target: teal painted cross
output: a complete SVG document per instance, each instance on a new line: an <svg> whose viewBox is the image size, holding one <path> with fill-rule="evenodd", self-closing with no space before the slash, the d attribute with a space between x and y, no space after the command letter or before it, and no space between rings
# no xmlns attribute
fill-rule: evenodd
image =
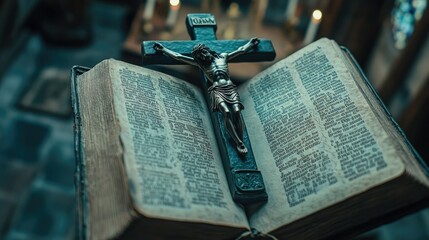
<svg viewBox="0 0 429 240"><path fill-rule="evenodd" d="M221 113L217 112L212 112L212 119L226 174L232 196L235 201L243 206L247 209L251 209L267 201L268 197L266 193L262 175L257 167L250 141L246 130L244 130L243 137L243 141L248 150L247 154L243 155L238 153L225 126L224 119ZM186 21L187 30L192 40L184 41L144 41L142 44L142 55L143 65L156 64L187 64L154 50L154 43L160 43L166 48L181 55L191 57L191 53L195 45L202 43L217 53L230 53L249 42L248 40L217 40L216 35L216 31L217 27L215 17L211 14L188 14ZM275 53L271 40L261 39L256 47L232 59L230 62L249 62L270 61L275 58ZM201 71L204 89L208 89L212 83L205 76ZM206 99L210 103L209 95L206 93Z"/></svg>

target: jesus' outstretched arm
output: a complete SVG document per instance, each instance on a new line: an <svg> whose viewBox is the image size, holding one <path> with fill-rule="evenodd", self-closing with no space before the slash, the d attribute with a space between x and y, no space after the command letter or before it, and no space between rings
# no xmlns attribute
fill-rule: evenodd
<svg viewBox="0 0 429 240"><path fill-rule="evenodd" d="M252 38L251 40L244 45L240 47L236 50L232 52L228 53L228 60L230 60L244 53L245 53L259 44L260 40L257 38Z"/></svg>
<svg viewBox="0 0 429 240"><path fill-rule="evenodd" d="M183 55L179 53L173 51L165 47L161 44L157 42L157 43L154 44L153 47L157 52L161 52L166 55L172 58L183 62L192 65L197 66L199 65L195 62L194 58Z"/></svg>

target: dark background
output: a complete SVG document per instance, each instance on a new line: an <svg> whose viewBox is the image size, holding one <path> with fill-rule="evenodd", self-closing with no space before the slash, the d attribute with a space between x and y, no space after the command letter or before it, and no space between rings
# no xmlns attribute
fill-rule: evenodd
<svg viewBox="0 0 429 240"><path fill-rule="evenodd" d="M170 39L188 39L183 19L187 12L212 12L218 19L218 38L249 38L255 36L272 39L278 54L276 62L303 46L302 41L310 24L312 11L317 8L324 13L315 38L328 37L349 48L354 55L383 100L410 140L425 160L429 159L428 123L429 85L429 21L427 1L359 0L348 1L332 0L299 0L292 19L284 17L289 1L274 0L236 1L215 1L182 0L179 18L173 26L165 27L165 19L168 14L169 4L167 0L157 0L153 17L143 21L141 15L146 1L129 0L125 1L57 0L0 0L0 239L74 239L75 223L74 160L73 129L69 75L72 65L93 66L105 58L119 59L136 64L140 64L139 47L141 40ZM424 209L358 237L362 239L429 239L429 211ZM181 77L196 74L191 69L177 67L167 68L159 67L164 71ZM244 81L250 77L246 71L250 68L234 65L231 77ZM273 63L262 63L253 68L258 72Z"/></svg>

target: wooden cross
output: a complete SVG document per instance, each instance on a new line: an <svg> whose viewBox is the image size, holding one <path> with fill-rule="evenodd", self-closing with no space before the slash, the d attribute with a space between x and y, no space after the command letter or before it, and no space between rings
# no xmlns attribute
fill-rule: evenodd
<svg viewBox="0 0 429 240"><path fill-rule="evenodd" d="M212 120L214 127L226 174L233 199L238 203L244 205L247 210L251 209L260 204L266 202L268 198L262 176L256 164L247 131L244 131L243 141L249 152L245 155L238 154L235 148L231 143L231 138L226 130L222 115L218 112L212 112ZM156 42L160 43L168 49L186 56L190 56L194 46L199 43L203 43L211 49L219 53L226 53L234 51L248 42L248 40L216 40L216 31L217 27L215 19L212 14L188 14L186 21L187 30L193 41L144 41L142 44L142 51L143 65L156 64L186 64L156 51L153 46ZM270 40L261 39L259 45L254 49L234 58L231 62L247 62L270 61L275 58L275 52L272 44ZM203 80L203 87L207 90L211 83L205 78L203 73L201 72ZM206 99L209 104L209 97L206 93Z"/></svg>

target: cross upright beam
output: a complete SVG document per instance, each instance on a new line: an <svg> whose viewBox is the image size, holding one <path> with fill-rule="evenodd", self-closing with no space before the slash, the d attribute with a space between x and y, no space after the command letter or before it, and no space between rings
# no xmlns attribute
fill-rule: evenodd
<svg viewBox="0 0 429 240"><path fill-rule="evenodd" d="M268 198L262 176L257 167L247 130L244 130L243 141L249 150L246 155L239 154L231 143L231 137L228 133L221 113L217 112L212 112L212 120L225 171L233 199L250 211L262 203L266 202ZM143 65L156 64L186 64L157 52L154 48L154 43L160 43L168 49L186 56L190 56L194 46L199 43L203 43L211 49L219 53L226 53L234 51L248 42L248 40L216 40L216 31L217 28L215 19L212 14L188 14L186 21L188 32L191 37L192 41L144 41L142 44L142 55ZM275 58L275 53L271 40L261 39L257 47L231 60L231 62L247 62L270 61ZM205 76L202 71L203 86L206 90L211 84ZM205 90L207 103L210 104L210 98Z"/></svg>

